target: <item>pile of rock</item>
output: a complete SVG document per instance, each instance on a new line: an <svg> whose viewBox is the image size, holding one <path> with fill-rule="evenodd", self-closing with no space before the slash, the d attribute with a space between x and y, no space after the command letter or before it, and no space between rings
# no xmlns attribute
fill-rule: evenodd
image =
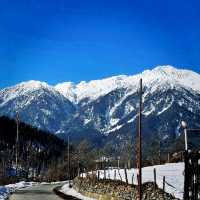
<svg viewBox="0 0 200 200"><path fill-rule="evenodd" d="M73 186L76 190L84 195L98 199L103 199L108 200L106 199L119 200L130 200L137 199L137 189L135 185L126 184L126 183L116 180L118 181L110 180L98 180L94 178L86 178L76 177L73 182ZM155 199L166 200L178 200L170 194L167 193L160 189L153 183L150 182L148 183L143 184L143 195L142 199L145 200L151 200Z"/></svg>

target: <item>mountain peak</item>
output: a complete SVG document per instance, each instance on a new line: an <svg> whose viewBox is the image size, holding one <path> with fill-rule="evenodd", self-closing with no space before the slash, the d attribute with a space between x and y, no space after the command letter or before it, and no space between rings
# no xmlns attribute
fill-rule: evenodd
<svg viewBox="0 0 200 200"><path fill-rule="evenodd" d="M175 67L171 65L160 65L156 67L152 70L159 71L177 71L179 70Z"/></svg>
<svg viewBox="0 0 200 200"><path fill-rule="evenodd" d="M93 100L112 91L116 89L125 88L132 90L138 88L139 79L142 78L144 85L151 85L153 90L160 86L164 85L164 87L168 86L179 87L179 86L189 88L200 91L199 83L200 81L200 75L190 70L178 69L173 66L169 65L165 65L163 66L158 66L151 70L146 70L140 74L132 75L124 75L114 76L106 78L99 80L92 80L88 82L82 81L77 84L71 82L67 82L61 83L55 86L55 89L72 101L75 102L85 98L93 99Z"/></svg>
<svg viewBox="0 0 200 200"><path fill-rule="evenodd" d="M166 76L164 75L170 76L168 75L178 78L184 78L189 75L195 76L199 77L200 75L197 73L193 71L186 69L180 69L170 65L165 65L161 66L158 66L151 70L151 72L156 73L161 73L159 74Z"/></svg>
<svg viewBox="0 0 200 200"><path fill-rule="evenodd" d="M164 88L169 87L185 87L193 90L200 91L200 85L199 87L200 78L199 74L189 70L182 69L178 69L173 66L169 65L165 65L163 66L158 66L151 70L146 70L140 74L132 75L124 75L114 76L106 78L99 80L92 80L88 82L82 80L80 83L76 84L72 82L66 82L60 83L54 86L51 86L44 82L36 81L37 80L32 80L25 82L20 83L15 86L10 88L17 89L21 93L27 92L40 89L46 89L50 90L54 92L58 92L63 95L72 102L76 103L85 98L90 98L88 99L94 100L101 96L105 95L116 89L126 88L130 91L134 92L138 87L139 79L142 78L144 86L150 85L151 93L158 88L158 87L162 89L162 85Z"/></svg>
<svg viewBox="0 0 200 200"><path fill-rule="evenodd" d="M158 66L155 68L151 70L147 70L143 72L140 76L144 80L144 84L148 84L155 83L158 85L160 85L165 84L163 85L169 84L174 86L175 87L183 87L198 91L200 91L200 85L199 87L200 78L200 74L197 73L193 71L184 69L179 69L169 65L165 65L167 66Z"/></svg>
<svg viewBox="0 0 200 200"><path fill-rule="evenodd" d="M32 88L33 89L44 87L46 88L50 86L45 82L43 82L35 80L29 80L31 81L22 82L17 85L18 86L20 86L30 89Z"/></svg>

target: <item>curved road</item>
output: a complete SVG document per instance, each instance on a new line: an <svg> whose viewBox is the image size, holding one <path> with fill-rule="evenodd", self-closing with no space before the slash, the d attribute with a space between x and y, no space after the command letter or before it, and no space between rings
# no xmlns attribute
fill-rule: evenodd
<svg viewBox="0 0 200 200"><path fill-rule="evenodd" d="M60 185L37 185L32 187L21 189L15 192L9 199L12 200L60 200L62 199L55 194L54 195L53 188ZM66 199L74 199L70 197Z"/></svg>

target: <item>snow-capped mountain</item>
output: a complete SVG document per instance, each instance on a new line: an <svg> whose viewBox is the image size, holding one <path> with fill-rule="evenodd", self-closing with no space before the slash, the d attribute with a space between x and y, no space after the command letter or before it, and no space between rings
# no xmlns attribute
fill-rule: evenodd
<svg viewBox="0 0 200 200"><path fill-rule="evenodd" d="M76 84L70 82L60 83L55 86L49 86L48 84L37 81L24 82L12 87L0 90L0 115L7 115L14 117L17 110L22 120L33 125L53 132L63 137L69 134L75 138L95 138L97 137L116 138L123 141L127 134L136 132L136 123L139 101L137 92L140 78L143 78L143 87L144 92L143 97L144 104L143 109L144 135L158 135L163 139L180 135L181 131L180 124L181 120L186 120L192 128L200 128L200 75L192 71L177 69L171 66L160 66L151 70L147 70L140 74L132 76L121 75L109 78Z"/></svg>
<svg viewBox="0 0 200 200"><path fill-rule="evenodd" d="M27 82L23 82L13 87L11 87L0 90L0 111L1 115L5 115L9 116L13 118L16 116L16 112L18 112L21 120L36 127L47 130L54 133L56 129L57 131L61 125L65 121L67 121L70 116L75 112L75 108L73 104L61 94L54 89L54 88L43 82L35 81L29 81Z"/></svg>
<svg viewBox="0 0 200 200"><path fill-rule="evenodd" d="M83 81L76 85L70 82L61 83L55 86L56 91L57 90L67 98L74 102L78 102L83 99L88 98L94 100L101 96L105 95L114 90L121 88L129 89L133 91L133 89L138 87L139 78L143 78L144 85L151 87L151 92L159 87L158 84L160 84L163 86L170 84L172 86L178 87L179 86L183 87L197 91L200 91L199 78L199 74L188 70L179 70L171 66L159 66L151 70L147 70L140 74L133 76L127 76L125 75L117 76L100 80L95 80L88 82Z"/></svg>

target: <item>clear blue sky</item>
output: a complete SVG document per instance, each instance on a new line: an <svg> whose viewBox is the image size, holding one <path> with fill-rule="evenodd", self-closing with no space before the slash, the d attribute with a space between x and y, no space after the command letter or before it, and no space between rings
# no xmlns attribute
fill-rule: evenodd
<svg viewBox="0 0 200 200"><path fill-rule="evenodd" d="M64 81L69 81L78 82L82 80L87 80L98 79L114 75L125 74L134 74L142 71L147 68L152 68L157 65L163 65L168 64L180 67L185 67L200 72L200 0L144 0L46 0L0 0L0 87L3 87L15 84L19 82L32 79L44 81L53 84Z"/></svg>

